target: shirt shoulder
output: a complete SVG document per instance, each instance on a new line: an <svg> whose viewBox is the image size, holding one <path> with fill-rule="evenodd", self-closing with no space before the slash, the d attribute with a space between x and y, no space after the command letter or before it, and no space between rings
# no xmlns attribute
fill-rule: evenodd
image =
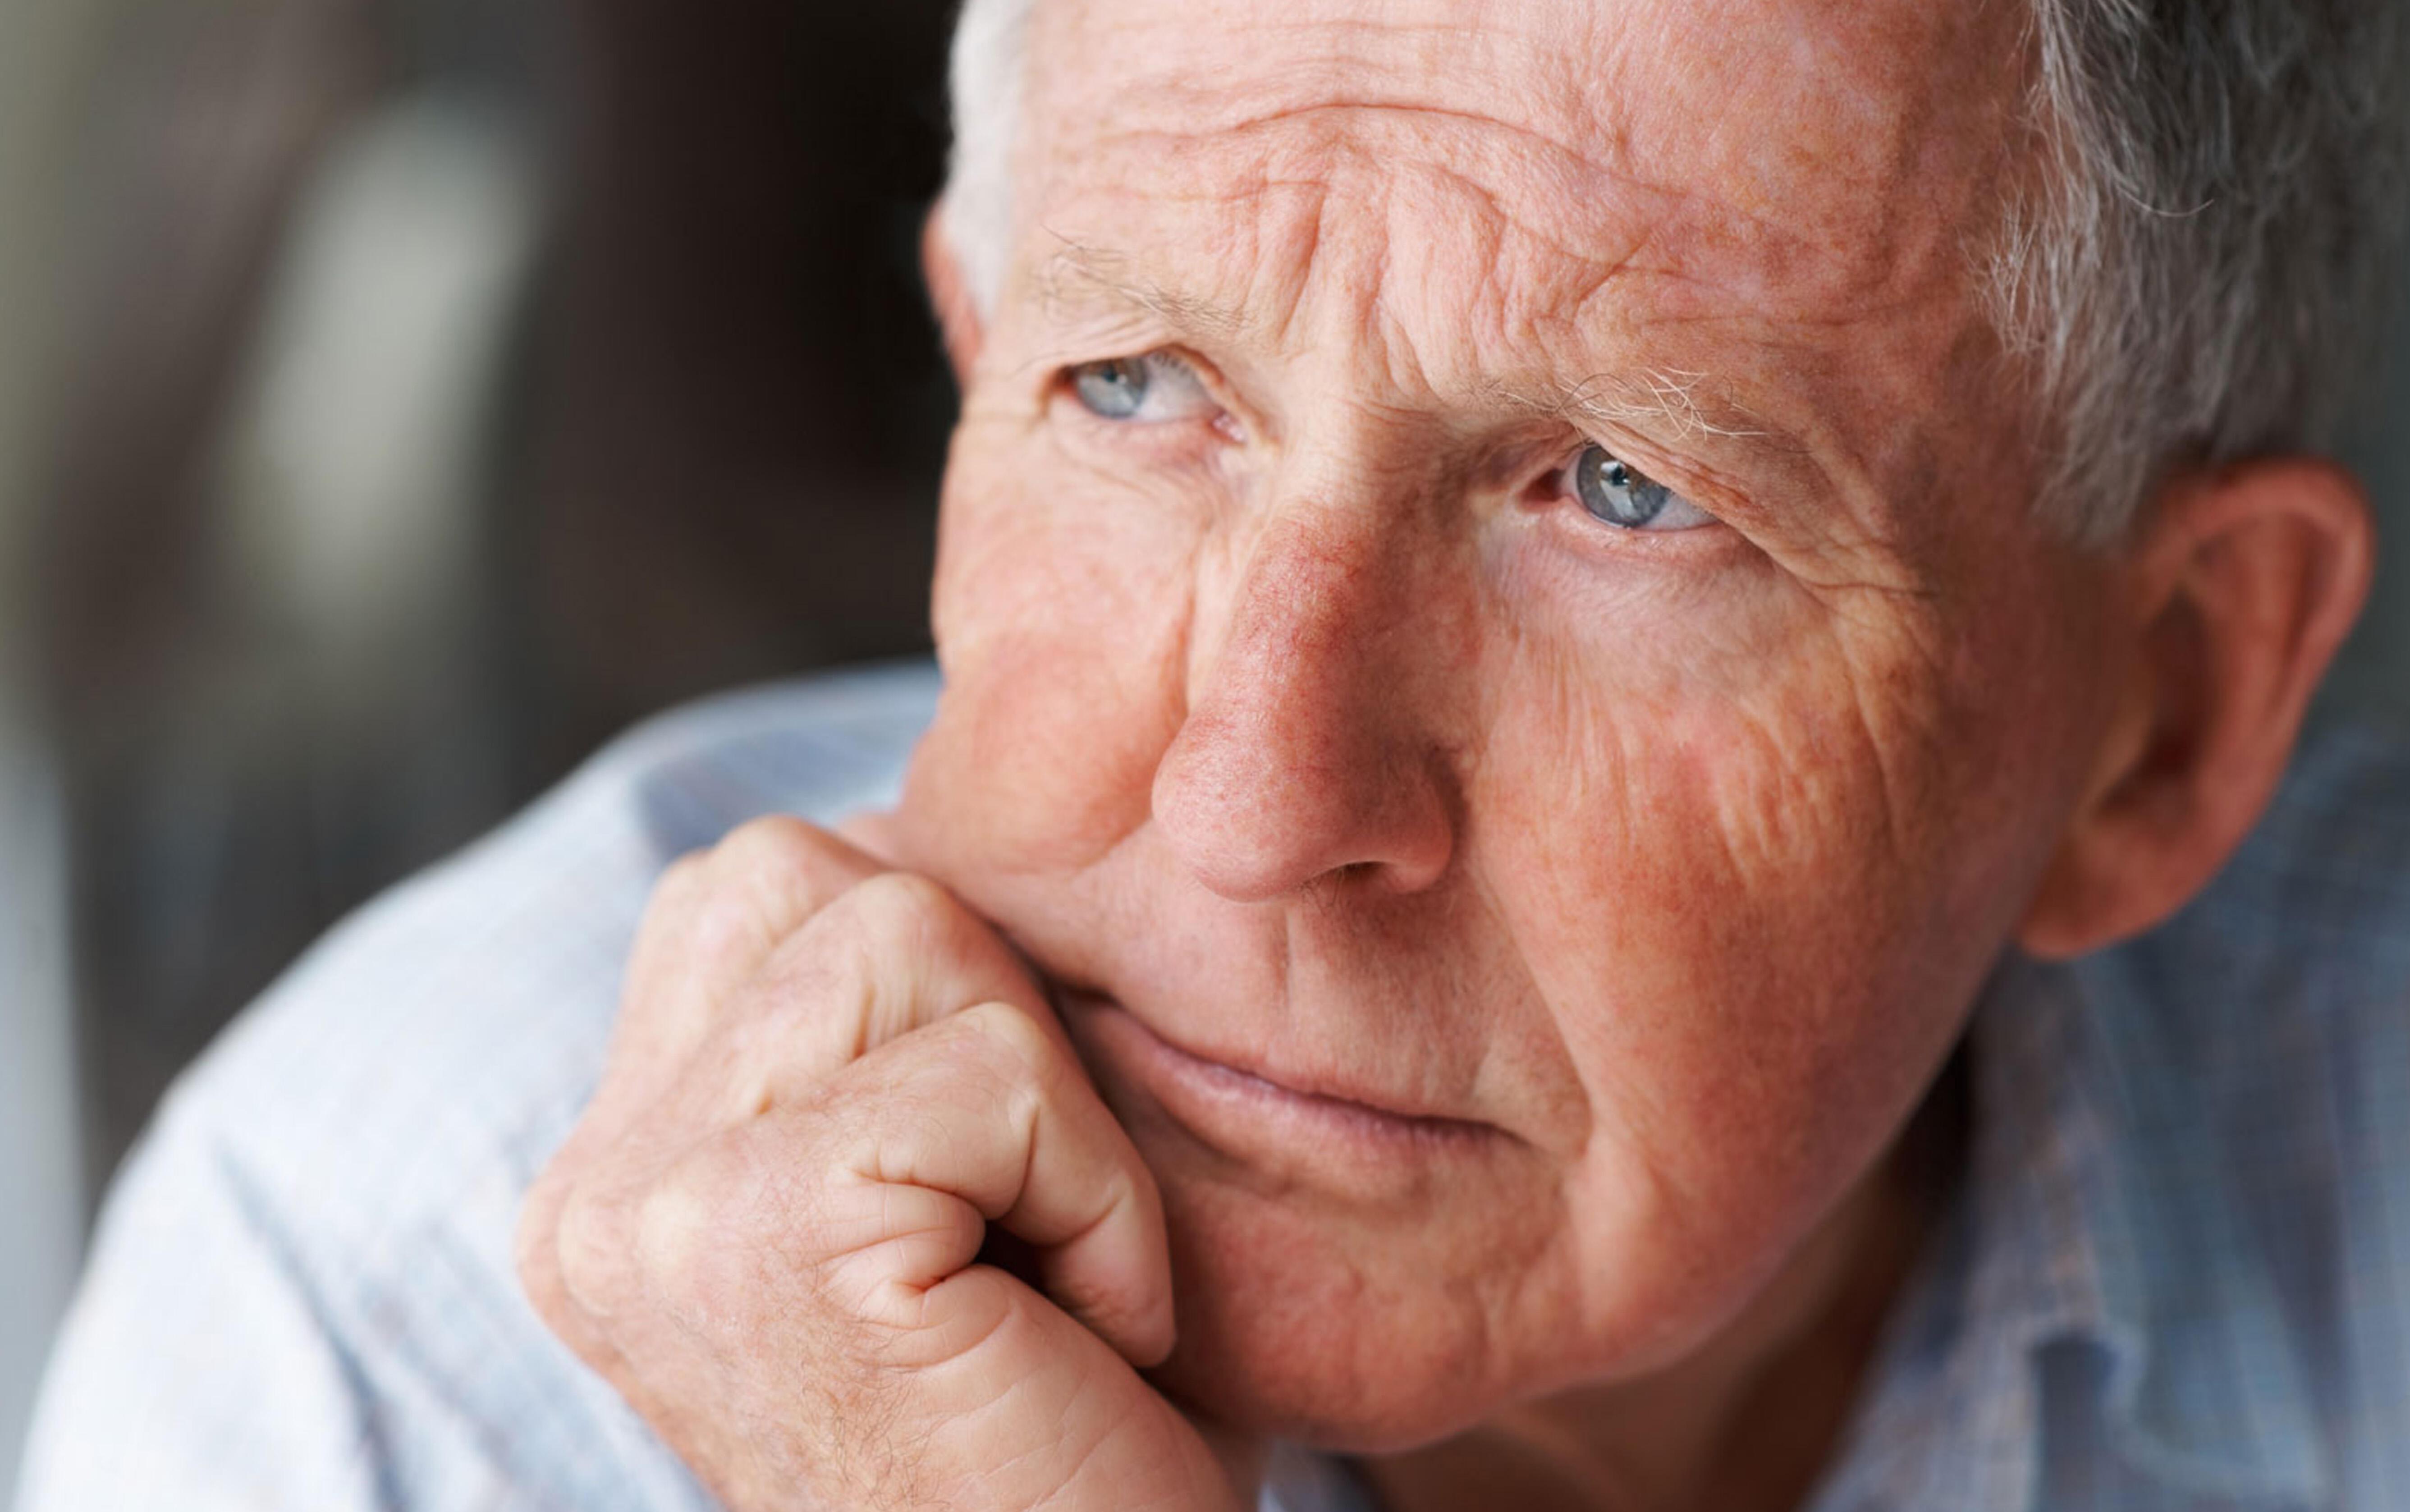
<svg viewBox="0 0 2410 1512"><path fill-rule="evenodd" d="M2128 1395L2135 1420L2199 1463L2254 1472L2321 1506L2392 1506L2410 1473L2410 740L2396 730L2342 719L2313 728L2268 813L2225 871L2194 905L2155 933L2082 967L2091 1027L2103 1042L2101 1101L2116 1131L2138 1318L2153 1357ZM2257 1463L2243 1463L2240 1447L2257 1441Z"/></svg>
<svg viewBox="0 0 2410 1512"><path fill-rule="evenodd" d="M226 1505L554 1505L600 1507L708 1505L615 1397L550 1338L519 1295L509 1254L520 1195L572 1126L600 1072L625 957L654 880L671 860L765 812L828 820L890 800L936 696L935 673L918 666L843 676L722 697L636 730L490 838L372 904L313 949L181 1081L115 1187L46 1390L28 1465L25 1506L211 1504L202 1488L227 1484ZM255 1382L275 1400L227 1401L228 1378Z"/></svg>
<svg viewBox="0 0 2410 1512"><path fill-rule="evenodd" d="M2303 1121L2339 1167L2410 1181L2410 1167L2379 1172L2370 1163L2390 1149L2385 1120L2404 1112L2396 1097L2410 1062L2391 1057L2410 1019L2410 734L2375 724L2333 720L2314 729L2261 822L2218 878L2195 903L2160 929L2086 966L2107 999L2148 999L2156 1035L2157 1054L2185 1076L2215 1121L2256 1141L2283 1118ZM2394 1083L2375 1105L2358 1105L2374 1075Z"/></svg>
<svg viewBox="0 0 2410 1512"><path fill-rule="evenodd" d="M1977 1009L1971 1034L1975 1136L1964 1185L1871 1378L1845 1455L1812 1505L1822 1512L1956 1506L2013 1509L2316 1508L2345 1512L2397 1506L2410 1473L2410 747L2380 728L2337 720L2311 733L2264 820L2214 883L2179 915L2141 938L2071 964L2006 958Z"/></svg>
<svg viewBox="0 0 2410 1512"><path fill-rule="evenodd" d="M656 879L670 862L760 815L790 812L822 821L890 801L934 697L934 678L915 669L820 679L733 694L662 717L632 732L493 836L373 903L313 949L232 1027L179 1087L167 1132L195 1121L240 1141L252 1171L304 1203L321 1228L352 1224L366 1242L399 1214L457 1199L465 1174L501 1165L532 1175L582 1108L599 1073L627 952ZM370 1193L354 1179L371 1170L379 1178Z"/></svg>

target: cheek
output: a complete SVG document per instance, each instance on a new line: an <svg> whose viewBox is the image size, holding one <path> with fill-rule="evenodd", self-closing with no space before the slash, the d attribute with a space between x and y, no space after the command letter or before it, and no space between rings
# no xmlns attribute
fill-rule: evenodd
<svg viewBox="0 0 2410 1512"><path fill-rule="evenodd" d="M1496 686L1493 736L1471 808L1484 819L1478 858L1579 1076L1598 1130L1572 1175L1597 1274L1628 1276L1600 1305L1635 1300L1683 1270L1703 1288L1746 1276L1787 1252L1884 1148L1942 1056L2011 919L2020 877L2041 863L2018 825L1986 820L2012 755L1979 764L1955 759L1957 750L2014 751L2014 738L1951 701L1949 670L1913 651L1912 636L1852 639L1770 597L1732 607L1715 646L1661 659L1628 646L1610 658L1566 648L1525 649Z"/></svg>
<svg viewBox="0 0 2410 1512"><path fill-rule="evenodd" d="M1002 478L1004 483L976 487L949 483L933 604L946 688L935 723L914 756L900 818L914 853L936 869L1016 873L1076 868L1093 860L1146 820L1154 766L1178 728L1194 538L1175 512L1136 498L1094 499L1095 488L977 457L978 437L965 438L949 478Z"/></svg>

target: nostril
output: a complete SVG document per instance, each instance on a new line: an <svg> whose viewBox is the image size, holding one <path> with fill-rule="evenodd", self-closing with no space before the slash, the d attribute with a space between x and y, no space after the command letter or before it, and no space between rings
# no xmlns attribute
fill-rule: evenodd
<svg viewBox="0 0 2410 1512"><path fill-rule="evenodd" d="M1305 884L1302 894L1308 900L1326 907L1336 906L1351 893L1358 893L1377 886L1389 869L1382 865L1369 862L1354 862L1338 866L1314 877Z"/></svg>

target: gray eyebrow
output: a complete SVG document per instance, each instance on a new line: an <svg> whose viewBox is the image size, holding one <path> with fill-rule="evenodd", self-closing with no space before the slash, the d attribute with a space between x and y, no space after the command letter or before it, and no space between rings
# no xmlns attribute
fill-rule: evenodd
<svg viewBox="0 0 2410 1512"><path fill-rule="evenodd" d="M1513 406L1555 418L1586 418L1604 425L1652 424L1669 427L1676 440L1703 436L1740 439L1762 438L1767 433L1713 414L1699 394L1707 373L1655 367L1632 373L1598 373L1561 387L1535 391L1502 385L1494 390L1499 398Z"/></svg>
<svg viewBox="0 0 2410 1512"><path fill-rule="evenodd" d="M1073 318L1100 303L1145 312L1176 327L1225 339L1240 335L1252 324L1244 313L1212 300L1170 289L1133 271L1132 259L1125 254L1080 243L1058 236L1059 249L1040 263L1035 274L1037 297L1053 318Z"/></svg>

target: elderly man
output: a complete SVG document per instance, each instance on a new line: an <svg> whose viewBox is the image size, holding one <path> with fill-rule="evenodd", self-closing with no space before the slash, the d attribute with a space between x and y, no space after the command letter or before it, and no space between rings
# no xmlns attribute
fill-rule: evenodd
<svg viewBox="0 0 2410 1512"><path fill-rule="evenodd" d="M182 1089L119 1194L36 1442L28 1506L1130 1508L2393 1507L2410 1488L2410 763L2348 731L2316 742L2278 796L2311 693L2366 593L2371 531L2355 484L2316 456L2340 402L2396 197L2400 24L2378 6L1395 0L973 0L957 50L958 171L929 237L930 276L964 390L934 603L944 691L906 672L741 698L640 734L503 836L355 923L284 984Z"/></svg>

